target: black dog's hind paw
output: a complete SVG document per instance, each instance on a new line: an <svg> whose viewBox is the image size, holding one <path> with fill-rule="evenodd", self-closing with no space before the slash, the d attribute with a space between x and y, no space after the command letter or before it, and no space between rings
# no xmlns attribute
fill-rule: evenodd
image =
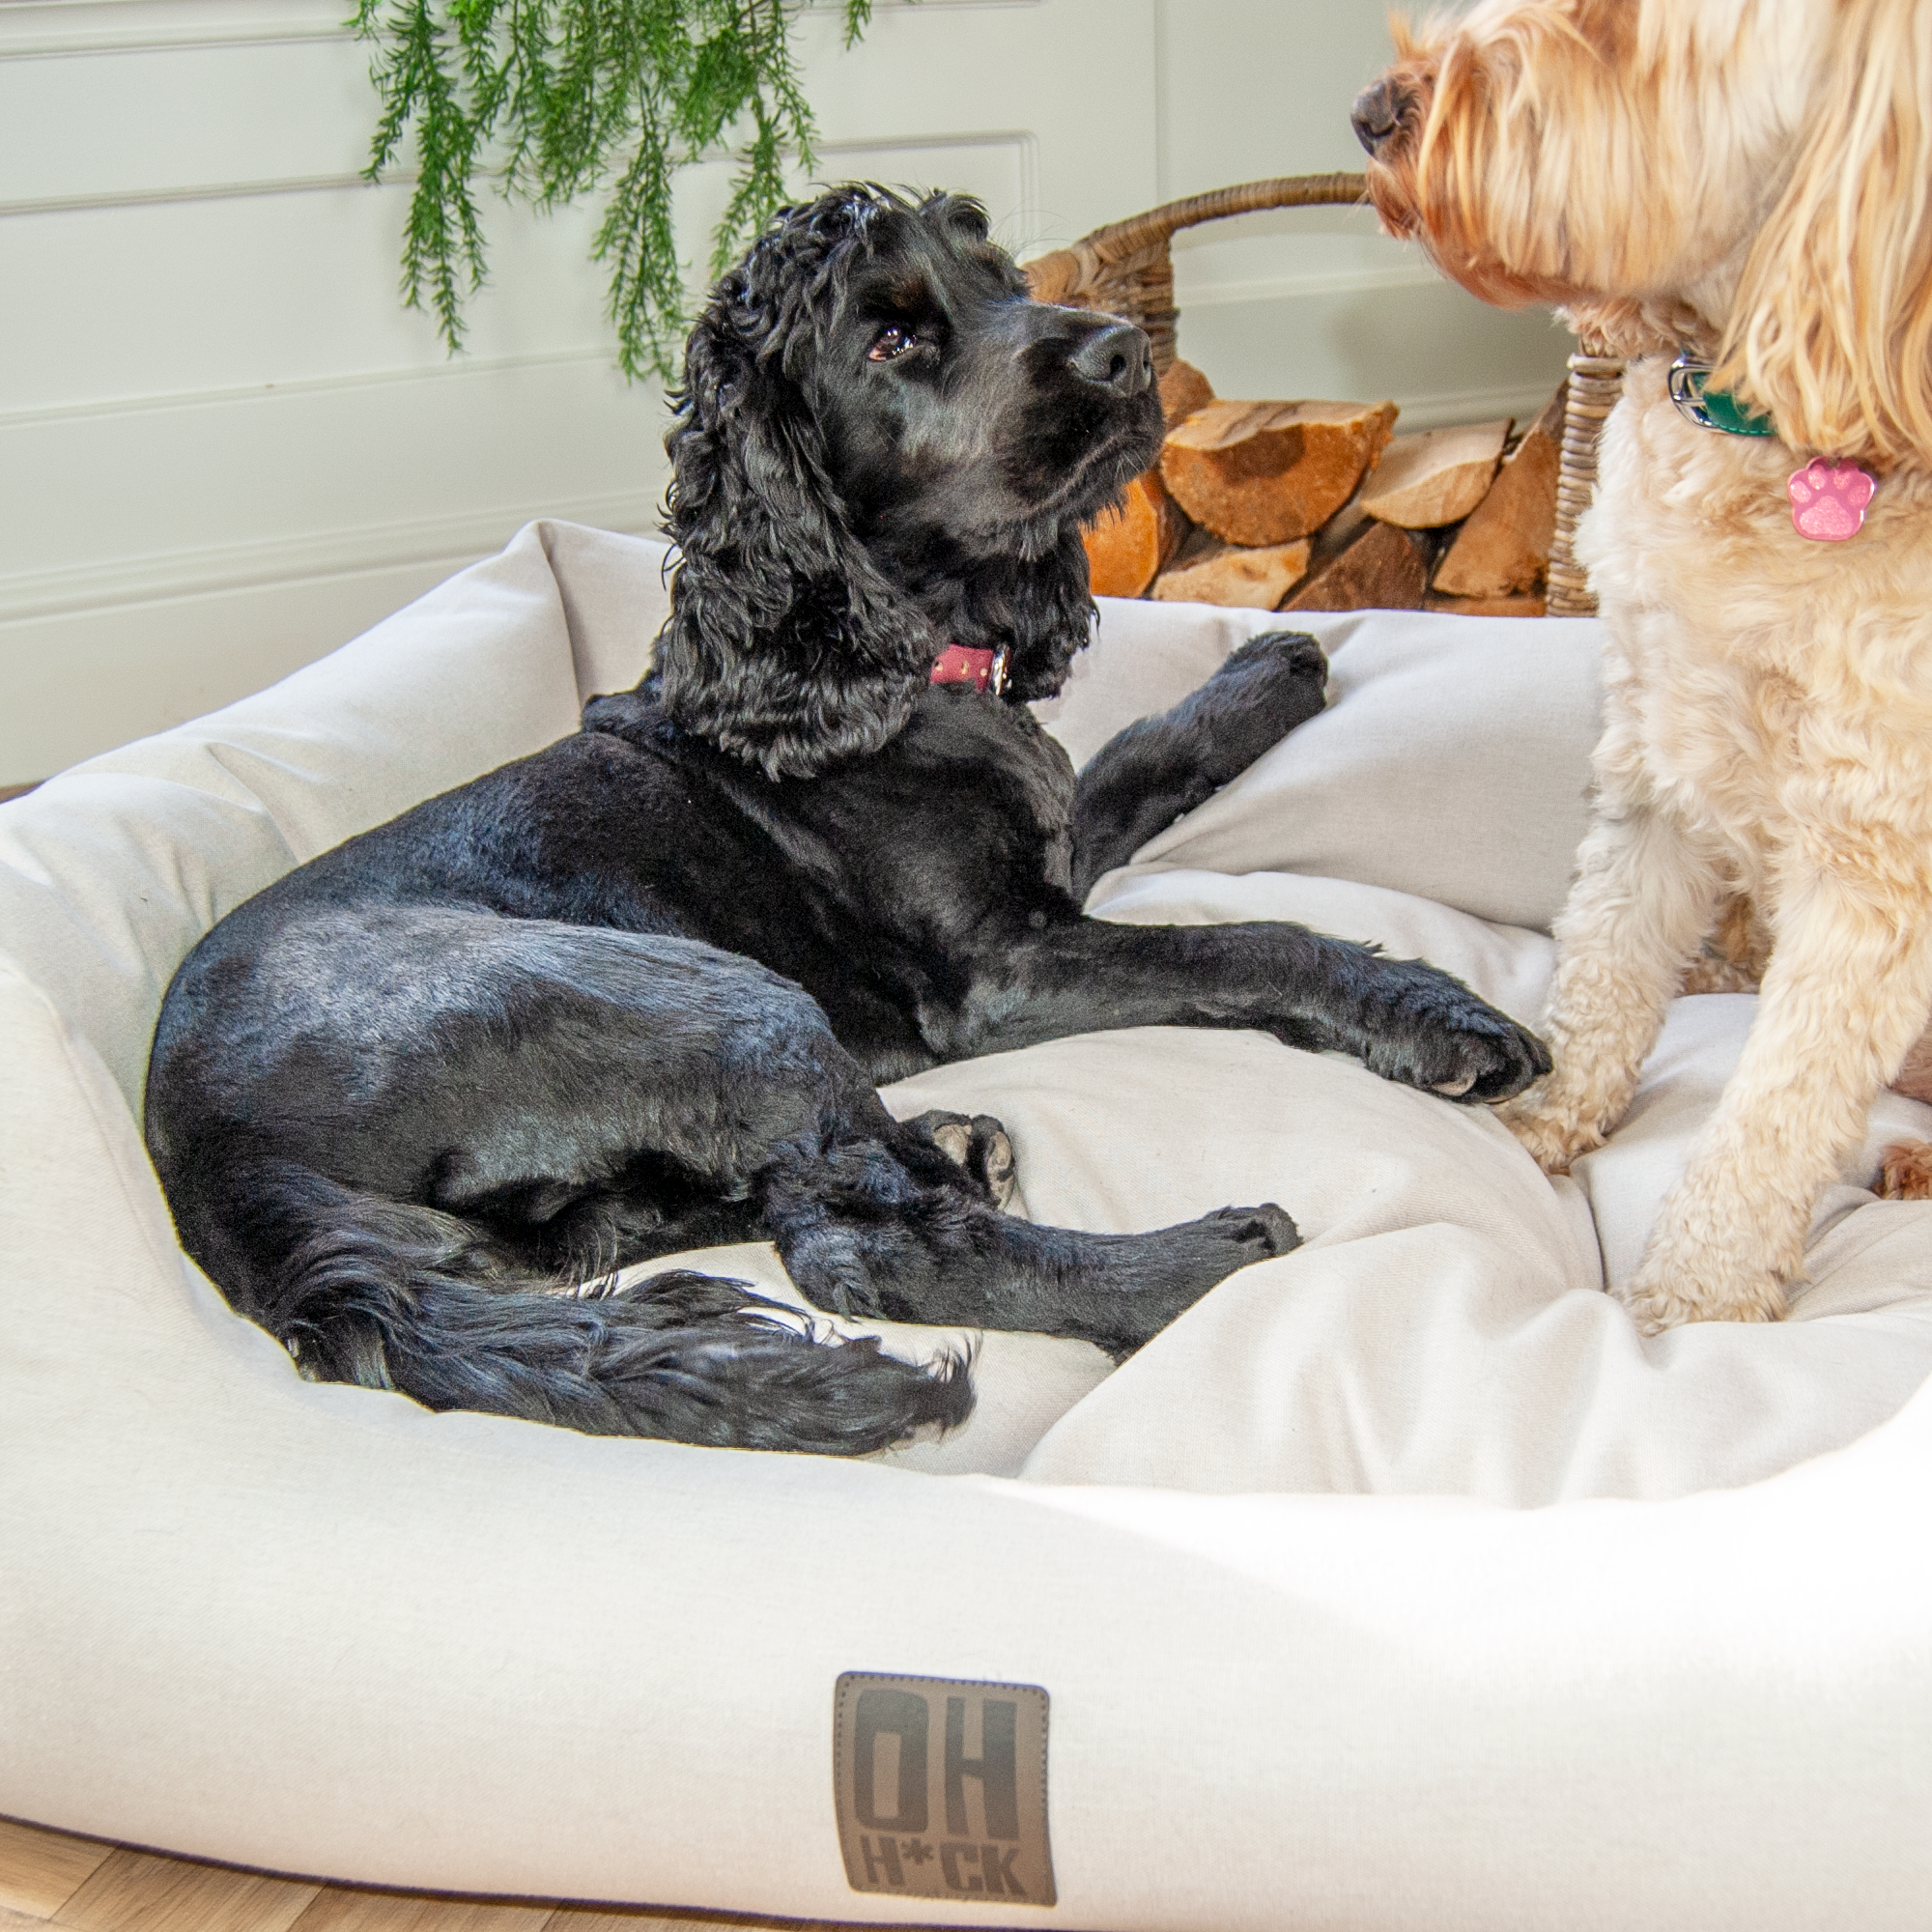
<svg viewBox="0 0 1932 1932"><path fill-rule="evenodd" d="M1247 1252L1236 1267L1289 1253L1302 1243L1298 1227L1288 1213L1275 1204L1265 1203L1255 1207L1219 1208L1205 1216L1195 1225L1211 1231Z"/></svg>
<svg viewBox="0 0 1932 1932"><path fill-rule="evenodd" d="M994 1206L1004 1209L1012 1198L1016 1182L1015 1162L1011 1142L1002 1123L996 1118L982 1115L970 1117L943 1110L930 1110L906 1123L923 1132L942 1151L984 1187Z"/></svg>
<svg viewBox="0 0 1932 1932"><path fill-rule="evenodd" d="M1509 1098L1551 1069L1549 1051L1536 1035L1477 997L1450 976L1421 962L1382 962L1406 980L1397 1009L1370 1040L1364 1058L1371 1069L1386 1078L1466 1103L1490 1103Z"/></svg>
<svg viewBox="0 0 1932 1932"><path fill-rule="evenodd" d="M1140 1253L1144 1293L1118 1296L1107 1305L1105 1326L1088 1335L1118 1361L1124 1360L1222 1281L1241 1268L1287 1253L1300 1245L1301 1237L1293 1219L1276 1204L1223 1208L1187 1223L1137 1236L1116 1237Z"/></svg>
<svg viewBox="0 0 1932 1932"><path fill-rule="evenodd" d="M1302 633L1275 632L1259 635L1237 648L1185 703L1190 723L1201 731L1198 753L1202 773L1218 785L1232 781L1293 730L1323 710L1329 663L1316 639Z"/></svg>

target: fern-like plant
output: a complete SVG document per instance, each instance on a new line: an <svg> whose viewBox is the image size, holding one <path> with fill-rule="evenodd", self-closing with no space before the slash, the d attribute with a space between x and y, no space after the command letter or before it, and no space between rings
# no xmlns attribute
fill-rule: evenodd
<svg viewBox="0 0 1932 1932"><path fill-rule="evenodd" d="M727 146L737 163L728 206L714 235L713 272L720 272L783 198L786 157L812 168L812 115L799 86L787 0L359 0L354 25L375 49L371 72L382 105L366 177L375 182L399 161L413 127L416 172L404 236L402 290L408 306L432 306L450 351L462 346L464 299L483 282L487 259L477 203L478 181L494 173L503 193L551 209L599 187L609 193L593 254L611 267L610 308L622 367L634 379L651 370L670 379L685 321L684 284L672 234L672 179L683 164ZM841 0L848 47L868 24L873 0Z"/></svg>

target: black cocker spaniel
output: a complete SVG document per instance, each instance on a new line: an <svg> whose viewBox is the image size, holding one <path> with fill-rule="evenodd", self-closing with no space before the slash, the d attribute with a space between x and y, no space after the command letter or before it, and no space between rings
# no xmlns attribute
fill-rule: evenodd
<svg viewBox="0 0 1932 1932"><path fill-rule="evenodd" d="M1036 303L971 200L847 185L782 213L715 291L693 333L671 433L672 611L641 686L590 702L578 734L417 808L298 868L223 919L182 965L162 1006L147 1088L147 1138L188 1253L315 1378L400 1389L423 1404L705 1443L859 1453L968 1412L969 1373L799 1332L737 1284L673 1270L612 1293L618 1266L714 1242L768 1237L813 1304L869 1317L1079 1336L1124 1354L1238 1267L1294 1245L1291 1217L1270 1204L1127 1237L1035 1226L999 1210L1011 1154L997 1122L944 1116L895 1122L874 1085L938 1063L1097 1029L1165 1024L1260 1028L1297 1047L1346 1049L1389 1077L1476 1101L1514 1094L1549 1065L1538 1040L1439 972L1276 923L1158 928L1084 919L1087 886L1321 706L1325 664L1306 638L1259 639L1177 711L1125 731L1076 780L1025 703L1058 690L1092 612L1079 528L1156 455L1163 428L1145 337L1112 318Z"/></svg>

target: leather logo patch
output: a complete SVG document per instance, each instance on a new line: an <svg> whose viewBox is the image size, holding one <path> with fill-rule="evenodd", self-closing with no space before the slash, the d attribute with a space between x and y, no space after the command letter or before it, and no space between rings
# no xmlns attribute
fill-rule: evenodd
<svg viewBox="0 0 1932 1932"><path fill-rule="evenodd" d="M929 1898L986 1899L1049 1906L1055 1903L1046 1804L1048 1692L1039 1687L854 1672L838 1678L835 1700L835 1796L841 1851L849 1884L857 1891Z"/></svg>

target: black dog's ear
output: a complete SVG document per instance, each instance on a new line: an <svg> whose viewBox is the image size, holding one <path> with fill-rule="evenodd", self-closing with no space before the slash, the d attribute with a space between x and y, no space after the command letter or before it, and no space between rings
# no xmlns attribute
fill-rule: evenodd
<svg viewBox="0 0 1932 1932"><path fill-rule="evenodd" d="M926 618L885 581L850 531L798 382L831 314L825 257L841 237L781 216L744 264L720 282L687 344L684 385L666 444L674 466L666 528L679 549L671 609L647 684L675 724L779 777L802 777L881 747L902 728L939 648Z"/></svg>

